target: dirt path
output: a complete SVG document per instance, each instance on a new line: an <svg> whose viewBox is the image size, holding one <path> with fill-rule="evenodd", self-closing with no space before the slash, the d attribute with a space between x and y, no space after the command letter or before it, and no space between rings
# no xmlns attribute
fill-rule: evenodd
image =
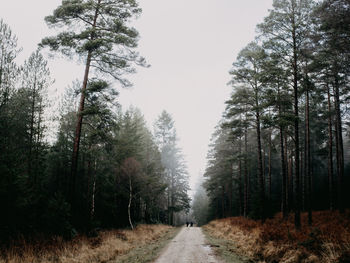
<svg viewBox="0 0 350 263"><path fill-rule="evenodd" d="M214 253L206 242L205 238L200 227L183 227L179 233L171 242L166 248L161 255L154 263L221 263L222 261L218 260L214 255Z"/></svg>

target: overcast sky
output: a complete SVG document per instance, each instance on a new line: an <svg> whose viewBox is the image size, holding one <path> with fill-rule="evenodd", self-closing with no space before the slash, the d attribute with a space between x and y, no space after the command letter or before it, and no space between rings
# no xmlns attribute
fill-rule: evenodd
<svg viewBox="0 0 350 263"><path fill-rule="evenodd" d="M163 109L169 112L174 118L179 138L179 145L182 149L188 166L191 187L193 188L200 173L204 172L206 165L206 157L211 135L224 110L224 101L228 98L231 89L226 84L230 78L228 72L239 51L255 37L255 26L263 20L272 4L272 0L139 0L140 6L143 10L141 17L134 23L141 36L138 49L152 67L145 69L138 69L138 73L129 79L135 84L133 88L126 90L121 90L120 101L125 110L130 104L138 107L143 113L150 127ZM36 48L38 42L49 33L43 18L52 13L52 10L60 4L62 0L12 0L1 3L0 16L11 28L18 37L18 43L23 49L19 58L19 64L31 54ZM73 61L55 58L48 61L52 75L56 81L50 95L57 97L73 80L82 78L84 70Z"/></svg>

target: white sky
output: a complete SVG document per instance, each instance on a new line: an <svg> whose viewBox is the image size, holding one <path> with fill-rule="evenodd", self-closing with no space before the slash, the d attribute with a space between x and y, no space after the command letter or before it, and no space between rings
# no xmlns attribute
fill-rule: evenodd
<svg viewBox="0 0 350 263"><path fill-rule="evenodd" d="M169 112L174 118L179 138L179 146L183 149L190 176L190 184L193 189L200 173L204 171L206 166L206 158L210 137L224 110L224 101L228 98L231 89L226 84L230 78L228 72L239 51L255 37L255 26L263 20L272 4L272 0L139 0L143 13L135 24L141 36L138 49L152 66L146 69L142 68L138 69L138 73L130 78L134 84L133 88L126 90L120 90L120 102L125 109L131 104L141 109L150 127L163 109ZM18 43L23 49L19 58L20 63L30 55L43 37L49 35L47 26L44 21L44 17L52 13L52 10L60 4L61 0L13 0L1 2L0 15L18 37ZM56 58L48 60L52 76L56 80L51 95L57 97L73 80L83 78L83 69L74 62Z"/></svg>

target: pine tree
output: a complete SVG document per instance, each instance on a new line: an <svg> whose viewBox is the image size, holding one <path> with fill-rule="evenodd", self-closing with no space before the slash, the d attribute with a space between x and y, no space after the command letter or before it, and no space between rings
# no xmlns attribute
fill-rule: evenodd
<svg viewBox="0 0 350 263"><path fill-rule="evenodd" d="M174 214L183 210L188 210L190 200L187 193L188 189L189 191L187 170L182 153L177 146L177 141L176 130L171 115L164 111L163 111L156 121L154 126L155 128L155 136L161 155L161 161L164 168L165 175L167 186L168 184L167 192L168 222L170 225L174 225Z"/></svg>
<svg viewBox="0 0 350 263"><path fill-rule="evenodd" d="M94 69L96 73L104 75L118 81L123 87L130 86L130 82L124 78L124 74L134 72L133 64L145 65L144 59L133 50L137 47L138 33L135 29L128 26L128 22L134 17L140 14L141 10L134 0L119 1L117 0L64 0L60 6L55 9L52 15L45 18L48 25L52 27L60 28L62 31L55 36L44 38L40 44L43 47L48 46L53 51L59 52L69 57L76 55L80 58L85 60L85 69L81 91L80 101L77 115L78 115L75 133L72 158L70 196L71 202L74 203L74 195L76 183L79 147L84 113L85 99L88 83L92 79L90 72L90 68Z"/></svg>
<svg viewBox="0 0 350 263"><path fill-rule="evenodd" d="M308 27L311 23L310 17L310 13L312 9L312 0L274 0L273 4L273 8L265 19L263 23L258 25L258 28L264 37L274 42L274 45L271 45L275 52L279 53L286 63L286 69L290 71L290 77L293 89L294 107L294 142L295 160L294 164L295 168L295 225L299 230L301 225L300 219L301 199L300 174L300 163L299 118L299 83L300 71L299 67L300 61L300 50L306 37L308 31Z"/></svg>
<svg viewBox="0 0 350 263"><path fill-rule="evenodd" d="M266 205L264 174L263 168L262 155L261 131L262 99L262 91L264 84L262 78L262 65L267 57L263 49L255 43L251 43L238 54L237 61L233 64L234 68L229 72L232 76L232 83L236 84L246 85L247 89L251 89L251 93L253 98L250 105L252 112L255 116L255 123L257 143L258 169L260 200L260 217L263 223L265 221Z"/></svg>

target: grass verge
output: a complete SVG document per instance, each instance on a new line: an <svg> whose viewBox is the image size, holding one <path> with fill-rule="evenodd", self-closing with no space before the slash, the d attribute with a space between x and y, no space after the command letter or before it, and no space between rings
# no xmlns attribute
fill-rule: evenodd
<svg viewBox="0 0 350 263"><path fill-rule="evenodd" d="M224 240L228 242L227 247L223 246L225 250L232 250L233 252L257 262L280 262L291 263L298 262L317 263L315 262L332 263L338 262L341 263L350 262L350 214L348 210L344 215L337 212L322 211L313 213L314 222L312 226L307 226L307 214L302 214L302 226L300 231L295 229L292 214L287 220L283 220L280 214L262 224L256 221L240 217L227 218L213 221L203 227L206 233L211 237L218 240Z"/></svg>
<svg viewBox="0 0 350 263"><path fill-rule="evenodd" d="M126 254L116 259L113 263L142 263L153 262L159 255L165 246L177 235L181 228L177 227L178 228L172 228L163 236L154 242L151 242L146 244L142 246L137 247L131 250Z"/></svg>
<svg viewBox="0 0 350 263"><path fill-rule="evenodd" d="M41 243L37 244L22 242L5 251L1 251L0 258L0 263L21 263L25 262L38 263L119 263L124 262L145 263L155 259L160 251L176 234L179 229L164 225L139 225L133 231L129 230L121 230L101 231L97 237L91 238L83 236L79 236L70 241L65 241L60 238L56 238L45 244Z"/></svg>
<svg viewBox="0 0 350 263"><path fill-rule="evenodd" d="M207 228L203 228L203 232L212 250L214 250L215 254L217 255L226 262L235 263L247 263L254 262L252 261L246 257L238 255L236 249L235 245L232 241L221 238L220 239L210 234L210 232Z"/></svg>

